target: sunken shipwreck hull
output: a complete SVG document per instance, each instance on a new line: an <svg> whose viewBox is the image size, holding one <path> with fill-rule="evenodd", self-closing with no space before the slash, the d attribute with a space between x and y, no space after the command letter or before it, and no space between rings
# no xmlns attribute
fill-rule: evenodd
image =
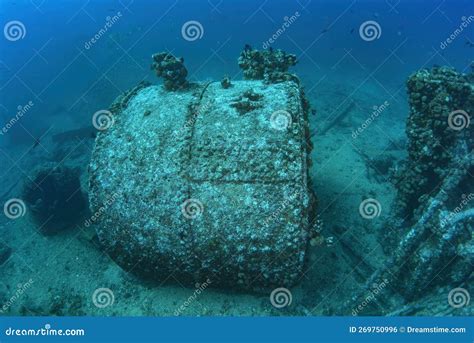
<svg viewBox="0 0 474 343"><path fill-rule="evenodd" d="M126 270L161 281L177 282L189 286L208 279L216 287L250 290L266 290L275 287L290 287L298 281L303 270L314 204L308 177L308 168L310 148L306 101L298 84L294 80L269 85L260 80L233 82L231 87L223 87L221 83L191 84L183 90L171 92L160 86L142 85L117 99L110 109L108 125L98 134L90 166L90 204L99 239L111 257Z"/></svg>

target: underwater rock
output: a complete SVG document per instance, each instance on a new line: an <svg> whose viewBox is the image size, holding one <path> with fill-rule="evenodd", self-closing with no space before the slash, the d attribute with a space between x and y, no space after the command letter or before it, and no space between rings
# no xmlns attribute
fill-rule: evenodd
<svg viewBox="0 0 474 343"><path fill-rule="evenodd" d="M127 271L161 281L176 280L187 286L209 279L213 286L251 290L267 290L271 287L290 287L298 281L303 270L309 235L307 231L314 214L314 199L310 189L308 172L309 150L308 105L298 84L289 81L267 86L263 81L235 81L231 88L223 89L220 82L197 83L178 93L171 93L156 85L143 88L129 101L128 106L115 116L115 125L98 134L89 168L91 212L97 213L96 229L99 239L110 256ZM258 110L249 108L244 116L231 103L242 96L259 104ZM149 116L143 116L145 108L154 112Z"/></svg>
<svg viewBox="0 0 474 343"><path fill-rule="evenodd" d="M87 207L87 201L81 189L78 170L63 166L47 165L40 168L35 174L32 180L28 180L25 185L23 191L23 198L27 204L31 214L38 226L39 231L46 235L54 234L66 229L71 228L80 219L83 212Z"/></svg>
<svg viewBox="0 0 474 343"><path fill-rule="evenodd" d="M184 65L184 58L178 58L169 53L165 52L163 52L152 55L154 61L151 66L156 72L157 76L164 78L164 88L170 91L175 91L182 88L186 87L187 83L186 79L188 72Z"/></svg>
<svg viewBox="0 0 474 343"><path fill-rule="evenodd" d="M0 266L4 264L9 258L12 252L12 249L4 243L0 242Z"/></svg>
<svg viewBox="0 0 474 343"><path fill-rule="evenodd" d="M280 49L276 50L270 49L262 51L252 49L249 45L246 45L240 55L238 61L239 65L243 72L245 78L251 80L265 80L266 83L275 83L289 81L293 81L299 84L299 80L294 74L288 73L288 69L292 66L296 65L297 61L296 56L292 54L288 54Z"/></svg>

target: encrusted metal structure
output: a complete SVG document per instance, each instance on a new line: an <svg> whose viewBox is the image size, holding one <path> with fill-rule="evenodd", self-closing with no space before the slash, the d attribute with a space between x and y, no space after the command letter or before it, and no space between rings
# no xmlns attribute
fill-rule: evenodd
<svg viewBox="0 0 474 343"><path fill-rule="evenodd" d="M97 136L90 167L90 202L99 238L112 258L126 269L159 280L178 281L186 286L209 279L213 286L251 290L263 290L279 286L289 287L297 282L304 268L305 254L314 212L308 172L310 147L306 100L297 82L289 81L268 85L261 80L233 81L231 87L223 88L220 82L196 83L173 93L160 86L142 85L116 100L111 109L110 125Z"/></svg>

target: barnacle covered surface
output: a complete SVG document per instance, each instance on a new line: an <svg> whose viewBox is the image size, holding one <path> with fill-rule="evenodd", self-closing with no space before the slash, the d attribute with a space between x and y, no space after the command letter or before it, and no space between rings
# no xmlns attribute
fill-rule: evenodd
<svg viewBox="0 0 474 343"><path fill-rule="evenodd" d="M461 74L452 69L445 67L437 67L430 70L421 70L412 75L407 82L409 95L410 113L407 124L406 131L408 139L408 158L404 167L400 172L398 184L398 199L397 203L401 216L405 216L409 219L413 218L415 212L426 199L426 195L439 190L440 182L458 168L458 157L472 150L474 139L472 127L468 127L457 130L452 128L457 124L453 120L462 120L462 117L449 115L455 111L462 111L471 116L474 112L474 85L467 75Z"/></svg>
<svg viewBox="0 0 474 343"><path fill-rule="evenodd" d="M115 125L98 135L90 167L90 199L92 213L106 207L104 215L100 216L97 227L99 237L109 254L124 268L155 279L166 280L172 276L187 285L210 278L213 285L255 290L279 286L292 286L302 274L308 239L307 229L314 215L313 202L308 179L308 147L304 141L308 138L307 105L299 85L293 82L284 82L270 86L261 81L234 81L232 87L225 89L218 83L196 84L194 88L179 92L169 92L160 87L152 86L140 90L129 102L127 107L115 116ZM270 123L271 115L279 109L291 114L291 123L286 130L275 130ZM182 205L191 198L202 204L199 215L191 219L182 214ZM243 98L259 102L259 109L250 109L243 115L231 103ZM112 193L115 201L104 207ZM145 108L152 113L146 116L142 115Z"/></svg>
<svg viewBox="0 0 474 343"><path fill-rule="evenodd" d="M472 203L465 200L474 193L472 178L474 167L471 156L474 143L470 117L474 111L474 86L470 75L462 74L446 67L436 67L431 70L420 70L408 79L409 102L411 111L407 123L406 132L409 140L408 149L408 158L399 178L397 200L395 204L399 209L399 218L404 220L406 224L425 220L416 254L411 254L405 261L399 287L400 291L411 299L421 294L422 290L435 284L443 285L460 283L473 271L474 245L472 238L472 218L454 223L447 219L446 213L464 211L472 207ZM428 216L427 210L436 207ZM449 271L441 272L449 265Z"/></svg>

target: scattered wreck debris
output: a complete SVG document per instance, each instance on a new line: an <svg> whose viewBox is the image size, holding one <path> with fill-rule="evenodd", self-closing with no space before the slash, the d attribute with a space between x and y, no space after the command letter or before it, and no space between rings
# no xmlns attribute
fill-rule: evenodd
<svg viewBox="0 0 474 343"><path fill-rule="evenodd" d="M474 174L474 161L472 157L474 142L472 130L467 129L469 122L468 113L474 113L474 86L467 76L445 67L437 67L430 70L421 70L408 78L408 90L411 111L407 122L408 148L408 157L398 176L398 197L395 202L393 216L387 224L391 228L381 236L387 252L391 255L390 259L367 280L364 290L353 298L353 304L361 303L373 285L382 282L390 284L364 309L363 314L379 314L383 312L389 313L402 303L411 302L422 297L435 288L447 287L452 289L462 284L468 284L474 272L474 242L473 237L474 215L474 184L471 179Z"/></svg>

